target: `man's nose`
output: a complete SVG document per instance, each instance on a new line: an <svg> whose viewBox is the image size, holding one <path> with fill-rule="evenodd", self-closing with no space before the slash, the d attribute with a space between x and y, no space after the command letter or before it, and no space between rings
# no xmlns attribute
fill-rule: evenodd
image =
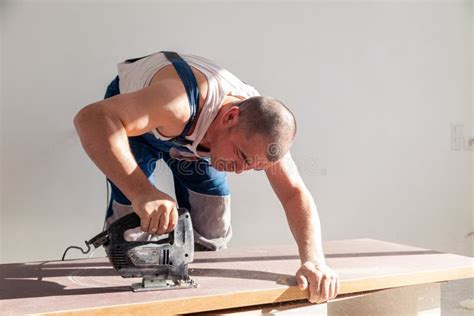
<svg viewBox="0 0 474 316"><path fill-rule="evenodd" d="M244 166L241 164L237 164L237 163L233 166L235 166L235 173L239 174L243 172L244 170Z"/></svg>
<svg viewBox="0 0 474 316"><path fill-rule="evenodd" d="M244 164L243 169L243 171L246 171L254 169L257 167L257 162L252 160L248 163Z"/></svg>

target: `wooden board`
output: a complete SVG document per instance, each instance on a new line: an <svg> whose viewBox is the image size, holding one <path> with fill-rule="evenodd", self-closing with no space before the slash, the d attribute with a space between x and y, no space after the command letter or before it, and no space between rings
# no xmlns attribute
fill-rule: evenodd
<svg viewBox="0 0 474 316"><path fill-rule="evenodd" d="M300 263L296 246L268 246L252 248L231 248L216 252L195 252L195 262L189 265L191 277L199 284L199 288L135 293L130 291L129 285L140 279L123 279L113 270L106 258L79 260L38 262L0 265L0 309L3 314L48 313L101 314L140 313L140 315L189 313L304 299L309 292L297 289L294 275ZM324 242L324 250L328 263L341 277L341 294L353 293L395 287L474 277L474 262L471 258L370 239L357 239Z"/></svg>
<svg viewBox="0 0 474 316"><path fill-rule="evenodd" d="M441 292L440 283L429 283L427 284L406 286L372 291L348 294L342 294L335 299L323 304L312 304L305 300L267 304L214 311L212 312L221 315L239 316L260 315L268 314L273 315L296 315L331 316L392 315L415 316L428 315L432 316L437 315L441 315L441 305L440 300ZM207 316L211 312L203 312L201 313L193 313L192 316Z"/></svg>

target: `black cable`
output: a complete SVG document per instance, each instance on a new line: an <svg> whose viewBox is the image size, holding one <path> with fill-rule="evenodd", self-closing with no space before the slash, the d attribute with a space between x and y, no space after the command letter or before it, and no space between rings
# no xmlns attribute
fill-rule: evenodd
<svg viewBox="0 0 474 316"><path fill-rule="evenodd" d="M102 231L105 231L106 225L107 214L109 205L111 201L109 201L110 199L110 189L109 184L107 178L106 179L106 209L104 222L103 226Z"/></svg>
<svg viewBox="0 0 474 316"><path fill-rule="evenodd" d="M80 250L83 254L86 254L90 252L90 246L86 240L85 243L87 248L88 249L84 251L81 247L75 246L69 246L64 252L61 261L64 261L66 255L70 248L71 249L76 249Z"/></svg>

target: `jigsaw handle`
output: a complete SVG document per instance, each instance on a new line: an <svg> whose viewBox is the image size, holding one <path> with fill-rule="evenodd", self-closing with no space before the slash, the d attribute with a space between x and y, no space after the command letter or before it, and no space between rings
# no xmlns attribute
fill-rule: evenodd
<svg viewBox="0 0 474 316"><path fill-rule="evenodd" d="M141 220L139 216L134 212L122 217L115 221L111 224L108 230L113 230L117 229L122 230L126 230L138 227L141 223Z"/></svg>
<svg viewBox="0 0 474 316"><path fill-rule="evenodd" d="M115 221L110 225L109 230L115 228L113 227L117 227L123 230L125 230L135 228L141 225L141 220L137 213L133 212L123 217L122 217ZM182 215L183 213L187 211L186 209L182 208L178 208L178 216Z"/></svg>
<svg viewBox="0 0 474 316"><path fill-rule="evenodd" d="M135 228L140 226L141 224L141 220L139 216L139 215L134 212L122 217L115 221L109 226L108 231L112 234L123 237L123 232L127 231L126 230ZM183 208L178 208L178 217L186 212L188 212L187 209Z"/></svg>

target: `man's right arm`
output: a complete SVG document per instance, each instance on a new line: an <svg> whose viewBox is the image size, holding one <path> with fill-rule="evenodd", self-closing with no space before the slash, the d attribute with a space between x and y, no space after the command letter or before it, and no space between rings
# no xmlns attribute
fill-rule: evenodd
<svg viewBox="0 0 474 316"><path fill-rule="evenodd" d="M187 102L186 95L183 89L172 80L158 84L130 93L122 94L90 104L79 111L74 118L74 123L84 149L91 159L97 166L128 198L142 219L142 230L152 232L152 228L158 226L160 218L152 218L157 210L151 210L153 206L145 206L157 200L172 200L169 196L157 190L149 181L138 165L130 149L128 136L137 136L148 132L155 128L162 127L180 130L186 121L186 112L180 109L187 109L183 105L183 100ZM159 229L157 233L164 233L163 229ZM148 212L148 216L141 216ZM163 206L162 202L157 205Z"/></svg>

